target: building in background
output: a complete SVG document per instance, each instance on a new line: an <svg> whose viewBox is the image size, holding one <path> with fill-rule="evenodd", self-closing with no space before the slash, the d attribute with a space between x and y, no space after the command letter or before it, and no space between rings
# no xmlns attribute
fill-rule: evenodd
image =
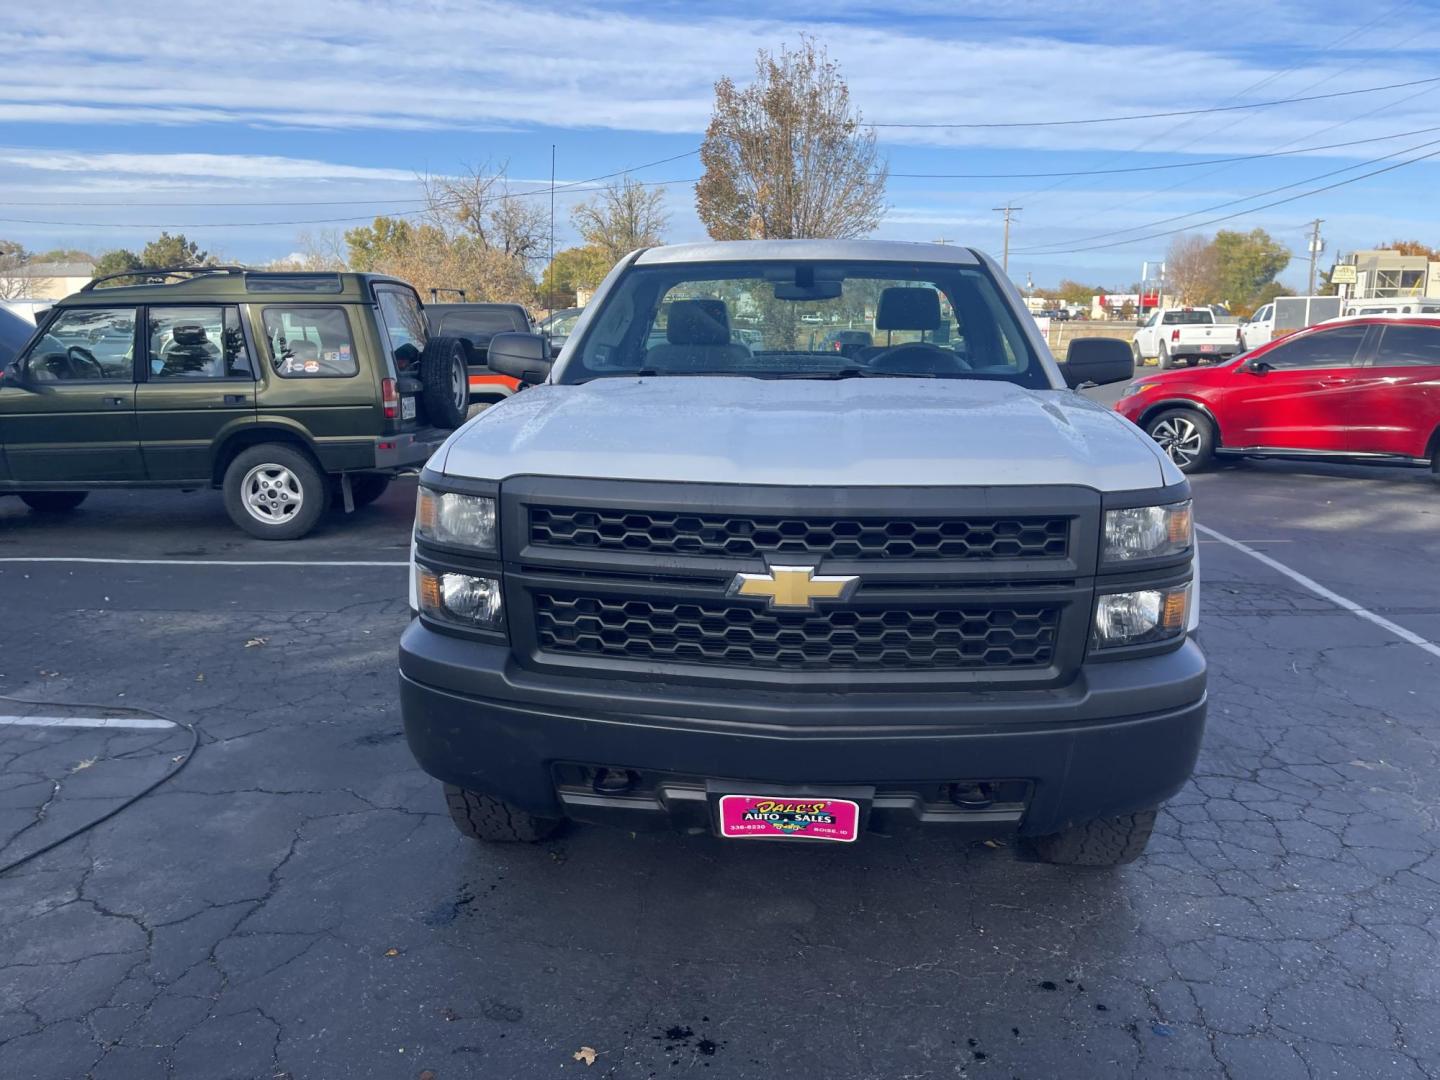
<svg viewBox="0 0 1440 1080"><path fill-rule="evenodd" d="M1440 264L1424 255L1404 255L1389 249L1358 250L1343 258L1337 265L1338 274L1332 271L1332 278L1342 296L1359 299L1414 297L1440 298ZM1354 268L1345 271L1342 267Z"/></svg>
<svg viewBox="0 0 1440 1080"><path fill-rule="evenodd" d="M4 292L10 299L41 300L57 300L76 292L93 278L94 263L78 262L27 263L5 270L0 275L3 280Z"/></svg>

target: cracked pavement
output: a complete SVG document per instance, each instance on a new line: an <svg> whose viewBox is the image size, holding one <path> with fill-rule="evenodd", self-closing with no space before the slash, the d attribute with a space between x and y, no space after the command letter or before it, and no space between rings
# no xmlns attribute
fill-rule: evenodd
<svg viewBox="0 0 1440 1080"><path fill-rule="evenodd" d="M416 770L400 734L394 678L396 641L407 617L401 568L263 568L0 564L0 605L6 613L0 694L148 708L199 727L201 747L179 777L85 836L0 878L0 1075L8 1080L254 1078L662 1077L700 1069L707 1077L1204 1076L1422 1078L1440 1074L1440 660L1319 598L1240 552L1203 544L1202 640L1212 662L1210 722L1197 777L1163 812L1147 856L1118 872L1082 872L1029 863L1014 849L919 835L869 836L852 848L725 845L714 838L576 828L539 847L484 847L461 839L446 817L438 785ZM1198 518L1432 640L1440 634L1433 569L1440 560L1440 493L1421 472L1267 465L1236 466L1196 479ZM405 482L370 509L281 550L234 533L212 495L98 494L62 525L0 501L0 557L403 559L414 483ZM55 830L145 783L189 742L183 733L0 730L0 864L20 853L37 828ZM584 1045L598 1053L590 1068L572 1057Z"/></svg>

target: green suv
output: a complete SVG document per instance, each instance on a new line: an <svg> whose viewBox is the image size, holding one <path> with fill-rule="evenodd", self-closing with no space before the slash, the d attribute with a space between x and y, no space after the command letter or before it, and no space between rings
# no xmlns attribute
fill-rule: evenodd
<svg viewBox="0 0 1440 1080"><path fill-rule="evenodd" d="M464 347L457 338L428 336L421 300L402 280L371 274L255 272L235 266L138 271L147 284L101 286L110 278L98 278L48 311L33 337L0 377L0 494L16 494L37 512L63 512L77 507L91 490L122 487L220 488L234 524L262 539L293 540L309 532L332 501L350 511L379 497L396 471L420 466L467 414L468 388Z"/></svg>

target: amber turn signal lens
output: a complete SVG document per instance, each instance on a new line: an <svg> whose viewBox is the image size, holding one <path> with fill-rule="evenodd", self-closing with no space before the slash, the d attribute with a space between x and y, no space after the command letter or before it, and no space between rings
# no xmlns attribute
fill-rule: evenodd
<svg viewBox="0 0 1440 1080"><path fill-rule="evenodd" d="M1161 626L1167 633L1177 633L1185 629L1187 620L1190 590L1189 585L1166 592L1161 622Z"/></svg>

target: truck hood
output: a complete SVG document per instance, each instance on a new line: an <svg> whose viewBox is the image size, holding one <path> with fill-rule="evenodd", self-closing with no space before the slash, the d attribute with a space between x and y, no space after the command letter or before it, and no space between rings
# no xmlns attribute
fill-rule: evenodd
<svg viewBox="0 0 1440 1080"><path fill-rule="evenodd" d="M615 377L574 385L539 385L492 407L456 431L432 459L429 468L458 477L499 480L519 475L767 485L914 486L1070 484L1111 491L1153 488L1182 479L1152 441L1123 419L1070 391L1033 391L1002 382L909 379L765 380L735 377Z"/></svg>

